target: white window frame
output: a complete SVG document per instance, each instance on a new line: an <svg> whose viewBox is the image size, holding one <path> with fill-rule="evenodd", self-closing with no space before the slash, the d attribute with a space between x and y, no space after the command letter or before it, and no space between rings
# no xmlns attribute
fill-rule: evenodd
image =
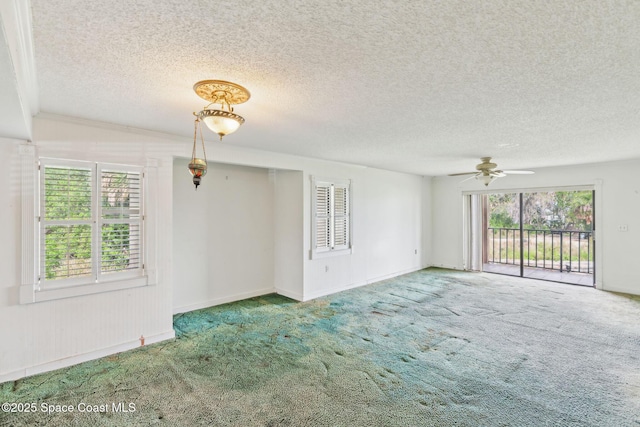
<svg viewBox="0 0 640 427"><path fill-rule="evenodd" d="M339 180L311 177L311 190L312 205L311 214L312 218L311 225L311 243L310 258L314 259L332 256L352 254L352 216L351 201L352 197L351 180ZM342 205L342 209L338 209L336 195L336 190L342 190L346 202ZM343 228L344 242L340 242L336 232ZM326 233L322 240L318 237ZM327 200L321 203L321 199Z"/></svg>
<svg viewBox="0 0 640 427"><path fill-rule="evenodd" d="M148 194L148 168L155 176L155 167L147 168L140 166L48 158L37 159L34 146L21 148L24 184L22 192L23 202L23 266L20 302L24 304L126 289L155 284L155 252L149 244L149 234L154 234L149 228L146 209ZM44 276L43 257L43 240L40 239L43 228L42 206L44 198L40 175L44 173L44 166L79 167L92 170L92 233L94 237L92 241L92 275L83 277L52 280L46 280ZM138 268L120 272L102 273L99 258L95 254L101 255L101 238L95 238L101 233L103 221L101 213L100 199L101 191L98 185L101 171L127 171L139 173L141 178L140 199L140 259ZM24 208L33 209L34 215L29 215ZM29 166L35 167L31 173ZM151 260L151 270L147 264Z"/></svg>

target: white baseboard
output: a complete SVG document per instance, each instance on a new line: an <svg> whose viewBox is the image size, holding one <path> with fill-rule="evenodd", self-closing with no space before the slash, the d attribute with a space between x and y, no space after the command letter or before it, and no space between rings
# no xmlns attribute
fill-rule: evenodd
<svg viewBox="0 0 640 427"><path fill-rule="evenodd" d="M90 352L30 367L4 374L0 374L0 383L8 381L13 381L30 376L59 369L118 353L136 348L141 346L141 341L138 339L132 341ZM147 345L175 338L175 331L172 330L167 332L150 336L144 337L144 344Z"/></svg>
<svg viewBox="0 0 640 427"><path fill-rule="evenodd" d="M276 288L276 293L283 296L290 298L297 301L304 301L303 296L302 294L294 292L292 292L282 289Z"/></svg>
<svg viewBox="0 0 640 427"><path fill-rule="evenodd" d="M178 314L210 307L227 303L255 297L276 292L275 288L264 288L262 289L240 293L203 301L196 303L184 305L178 307L174 307L173 314Z"/></svg>
<svg viewBox="0 0 640 427"><path fill-rule="evenodd" d="M455 270L461 271L465 271L465 269L463 267L454 265L442 264L433 264L428 267L433 268L439 268Z"/></svg>
<svg viewBox="0 0 640 427"><path fill-rule="evenodd" d="M619 286L607 284L603 287L602 284L596 284L596 289L603 291L610 292L627 294L632 295L640 295L640 290L637 286L631 287Z"/></svg>
<svg viewBox="0 0 640 427"><path fill-rule="evenodd" d="M356 282L339 288L325 289L307 294L304 295L304 299L301 301L308 301L317 298L333 294L355 288L367 285L399 276L424 269L421 267L416 267L409 269L377 277L368 279L364 281Z"/></svg>
<svg viewBox="0 0 640 427"><path fill-rule="evenodd" d="M373 278L371 278L367 280L367 284L370 284L385 280L396 277L406 274L412 273L424 269L423 267L414 267L416 268L412 268L397 272Z"/></svg>

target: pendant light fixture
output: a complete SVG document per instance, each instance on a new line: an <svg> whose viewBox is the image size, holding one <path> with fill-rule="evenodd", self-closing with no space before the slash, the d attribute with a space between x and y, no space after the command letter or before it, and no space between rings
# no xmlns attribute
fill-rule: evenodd
<svg viewBox="0 0 640 427"><path fill-rule="evenodd" d="M193 177L193 182L195 186L196 190L200 184L203 176L206 175L207 169L207 165L205 148L204 141L202 134L202 131L200 127L200 119L197 117L194 122L194 137L193 142L192 157L190 162L188 166L190 172ZM197 141L197 136L199 130L202 146L202 153L203 157L201 158L196 157Z"/></svg>
<svg viewBox="0 0 640 427"><path fill-rule="evenodd" d="M203 110L196 114L199 120L203 121L212 131L219 135L221 141L224 136L236 131L244 122L244 118L239 115L235 114L232 105L244 103L250 98L250 93L246 88L234 83L221 80L204 80L194 84L194 90L198 96L210 102ZM219 109L209 108L214 104L220 104Z"/></svg>

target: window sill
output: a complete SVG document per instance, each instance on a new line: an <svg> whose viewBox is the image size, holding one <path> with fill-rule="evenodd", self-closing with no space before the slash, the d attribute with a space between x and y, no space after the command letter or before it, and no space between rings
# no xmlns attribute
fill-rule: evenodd
<svg viewBox="0 0 640 427"><path fill-rule="evenodd" d="M41 302L94 294L121 290L145 286L149 284L147 276L129 279L107 282L96 283L64 287L53 289L45 289L37 290L31 285L24 285L20 287L20 303L25 304Z"/></svg>
<svg viewBox="0 0 640 427"><path fill-rule="evenodd" d="M352 254L353 250L352 248L347 248L349 249L344 249L328 251L317 252L312 250L310 252L310 260L319 259L332 257L339 256L348 255Z"/></svg>

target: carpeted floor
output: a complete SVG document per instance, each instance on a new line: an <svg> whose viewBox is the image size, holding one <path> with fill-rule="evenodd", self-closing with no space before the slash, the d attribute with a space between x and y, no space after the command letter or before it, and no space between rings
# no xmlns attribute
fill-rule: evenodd
<svg viewBox="0 0 640 427"><path fill-rule="evenodd" d="M271 295L179 315L174 318L177 339L68 368L0 385L0 402L37 403L36 413L0 413L0 426L43 425L342 426L640 426L640 298L607 293L588 288L495 275L430 269L305 303ZM73 413L42 413L42 403L74 406Z"/></svg>

